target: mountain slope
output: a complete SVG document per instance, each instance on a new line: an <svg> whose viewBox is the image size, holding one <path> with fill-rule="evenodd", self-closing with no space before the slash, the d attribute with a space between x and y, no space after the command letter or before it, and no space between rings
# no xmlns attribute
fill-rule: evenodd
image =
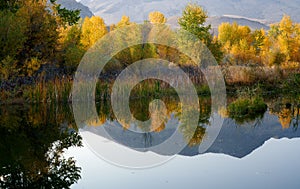
<svg viewBox="0 0 300 189"><path fill-rule="evenodd" d="M270 23L279 21L284 14L287 14L291 16L293 20L300 22L300 0L251 0L253 1L245 0L193 0L204 7L208 12L210 16L235 15L251 18L255 18L265 20ZM148 13L155 10L160 11L168 17L179 16L185 6L191 0L81 0L82 3L90 8L93 13L104 18L107 24L115 23L119 21L122 15L128 15L133 21L140 22L147 19Z"/></svg>
<svg viewBox="0 0 300 189"><path fill-rule="evenodd" d="M216 139L205 153L220 153L229 155L233 157L242 158L246 156L256 149L261 147L265 142L272 138L280 139L281 138L287 138L291 139L300 137L300 129L296 130L292 127L283 130L277 116L265 113L264 117L258 123L247 123L239 125L233 120L229 118L225 119L220 132ZM80 129L81 131L87 131L106 138L111 141L116 142L126 147L143 152L150 150L161 155L175 155L177 151L176 145L172 145L168 148L149 148L160 144L170 138L174 133L178 125L178 121L174 116L168 121L164 130L158 133L156 132L142 133L134 132L130 130L126 130L116 121L112 122L108 121L101 127L92 127L86 126ZM199 144L192 146L187 146L178 154L186 156L194 156L199 154ZM209 139L210 138L209 133L206 133L204 140ZM102 141L98 141L100 145Z"/></svg>
<svg viewBox="0 0 300 189"><path fill-rule="evenodd" d="M258 21L252 20L245 18L241 18L225 16L220 16L222 17L209 17L207 20L207 22L209 25L210 23L214 34L217 34L218 32L218 28L220 24L225 23L227 22L232 24L232 23L236 22L237 24L245 26L249 26L251 30L261 29L268 30L269 30L269 26L266 25Z"/></svg>
<svg viewBox="0 0 300 189"><path fill-rule="evenodd" d="M227 22L231 24L235 22L240 25L247 26L249 26L251 30L261 29L268 30L269 30L269 26L265 24L261 23L263 22L259 20L253 20L245 18L242 18L234 16L215 16L207 18L206 24L210 24L212 29L212 33L216 35L217 35L218 32L218 28L220 24L225 23ZM179 17L175 16L173 16L168 19L167 23L174 27L174 28L178 28L179 27L178 20Z"/></svg>

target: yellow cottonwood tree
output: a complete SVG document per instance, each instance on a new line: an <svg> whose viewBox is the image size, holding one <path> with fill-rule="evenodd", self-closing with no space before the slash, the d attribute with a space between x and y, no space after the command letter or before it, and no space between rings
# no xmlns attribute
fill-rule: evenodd
<svg viewBox="0 0 300 189"><path fill-rule="evenodd" d="M150 15L148 17L150 22L156 24L154 23L160 24L164 24L167 20L164 15L165 14L160 13L162 12L155 11L148 14Z"/></svg>
<svg viewBox="0 0 300 189"><path fill-rule="evenodd" d="M286 55L286 59L287 61L290 60L291 53L292 49L291 48L293 41L292 37L293 31L293 25L292 21L290 17L285 15L282 19L279 24L279 31L280 33L278 37L278 43L280 48L280 52L281 52Z"/></svg>
<svg viewBox="0 0 300 189"><path fill-rule="evenodd" d="M225 52L233 56L234 60L235 60L236 64L253 63L260 63L261 60L258 55L262 48L264 40L264 30L257 30L251 33L251 29L247 26L243 26L239 25L236 22L232 24L228 23L224 23L219 26L219 32L218 39L222 45Z"/></svg>
<svg viewBox="0 0 300 189"><path fill-rule="evenodd" d="M93 45L102 37L106 34L107 34L107 29L105 25L104 21L101 17L97 16L94 16L90 18L86 17L82 25L82 31L81 42L86 49L87 49Z"/></svg>
<svg viewBox="0 0 300 189"><path fill-rule="evenodd" d="M261 56L264 63L270 66L277 65L277 66L282 65L289 66L294 65L295 62L300 62L300 29L298 24L294 23L288 15L284 15L281 21L276 24L272 24L270 29L265 37L262 47Z"/></svg>
<svg viewBox="0 0 300 189"><path fill-rule="evenodd" d="M130 19L128 16L123 15L121 19L118 23L116 27L119 28L126 26L131 24Z"/></svg>
<svg viewBox="0 0 300 189"><path fill-rule="evenodd" d="M297 25L291 20L290 16L284 15L282 19L279 24L279 33L280 33L278 37L278 45L280 48L281 53L282 53L285 55L286 59L286 61L297 61L299 57L299 52L300 44L298 39L297 41L297 35L299 39L299 34L297 31Z"/></svg>

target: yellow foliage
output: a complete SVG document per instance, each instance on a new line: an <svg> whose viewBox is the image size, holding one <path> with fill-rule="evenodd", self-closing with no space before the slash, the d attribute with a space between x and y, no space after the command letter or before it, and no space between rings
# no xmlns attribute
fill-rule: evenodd
<svg viewBox="0 0 300 189"><path fill-rule="evenodd" d="M88 121L87 122L88 126L98 127L103 125L106 121L106 117L104 116L102 116L96 119L92 119Z"/></svg>
<svg viewBox="0 0 300 189"><path fill-rule="evenodd" d="M280 65L281 68L284 69L299 69L300 67L300 62L297 62L293 61L291 62L285 62Z"/></svg>
<svg viewBox="0 0 300 189"><path fill-rule="evenodd" d="M110 31L111 31L115 30L116 26L117 25L113 24L110 26Z"/></svg>
<svg viewBox="0 0 300 189"><path fill-rule="evenodd" d="M224 44L229 41L230 45L238 44L240 41L241 40L245 39L247 42L251 42L251 31L249 27L247 26L241 26L234 22L233 24L227 23L223 23L219 26L218 31L219 35L218 36L218 40L223 44Z"/></svg>
<svg viewBox="0 0 300 189"><path fill-rule="evenodd" d="M64 27L59 27L57 30L59 34L58 43L60 45L62 45L66 39L67 37L67 35L71 27L72 26L68 26Z"/></svg>
<svg viewBox="0 0 300 189"><path fill-rule="evenodd" d="M293 22L289 16L286 15L285 14L279 24L276 24L272 25L272 29L270 33L270 38L272 39L271 44L272 45L268 44L269 52L267 53L274 54L281 54L283 58L282 58L280 63L291 62L299 62L300 60L299 51L300 53L300 34L299 25L294 23ZM272 64L272 61L268 61L271 62Z"/></svg>
<svg viewBox="0 0 300 189"><path fill-rule="evenodd" d="M29 76L32 76L40 67L43 64L39 59L35 58L31 58L30 60L26 60L25 64L24 65L24 69L26 70L26 74Z"/></svg>
<svg viewBox="0 0 300 189"><path fill-rule="evenodd" d="M97 16L94 16L90 18L86 17L82 25L82 30L81 43L85 46L83 47L88 48L95 44L98 40L106 34L107 34L107 29L105 25L104 21L101 17Z"/></svg>
<svg viewBox="0 0 300 189"><path fill-rule="evenodd" d="M157 24L155 23L161 24L165 23L167 20L163 14L160 12L157 11L149 13L149 21L152 23Z"/></svg>
<svg viewBox="0 0 300 189"><path fill-rule="evenodd" d="M261 60L256 57L256 52L259 44L257 44L264 33L264 31L259 31L253 34L251 32L250 28L247 26L241 26L236 23L231 24L229 23L222 23L219 27L219 31L218 40L220 41L223 46L223 51L233 55L235 59L237 64L239 64L239 62L244 63L252 62L255 63L259 63L260 61ZM255 34L259 34L257 33L261 34L259 36L255 36ZM254 44L256 45L254 48Z"/></svg>
<svg viewBox="0 0 300 189"><path fill-rule="evenodd" d="M120 21L119 22L116 27L119 28L130 25L131 24L130 19L128 16L123 15Z"/></svg>
<svg viewBox="0 0 300 189"><path fill-rule="evenodd" d="M188 143L188 146L191 147L198 145L201 143L205 136L205 128L204 128L200 126L198 126L195 131L193 136Z"/></svg>
<svg viewBox="0 0 300 189"><path fill-rule="evenodd" d="M228 111L226 107L222 107L218 110L218 114L223 118L228 118L229 116L229 115Z"/></svg>
<svg viewBox="0 0 300 189"><path fill-rule="evenodd" d="M285 129L290 127L290 122L291 124L292 116L291 118L292 114L291 109L285 108L279 113L278 117L279 115L279 120L282 126L282 128L284 128Z"/></svg>

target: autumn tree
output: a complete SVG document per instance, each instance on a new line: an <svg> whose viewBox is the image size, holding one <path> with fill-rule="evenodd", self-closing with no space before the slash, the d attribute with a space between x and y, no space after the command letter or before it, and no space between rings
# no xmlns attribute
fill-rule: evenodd
<svg viewBox="0 0 300 189"><path fill-rule="evenodd" d="M56 4L55 0L48 1L44 0L26 1L28 0L12 0L10 1L1 1L0 15L1 15L0 25L1 25L0 31L1 37L0 64L2 75L6 80L12 77L12 75L25 76L31 76L35 74L37 70L39 70L42 64L53 64L58 56L57 52L57 48L59 36L58 29L67 25L72 25L77 23L79 19L79 10L70 11L64 8L61 8L59 4Z"/></svg>
<svg viewBox="0 0 300 189"><path fill-rule="evenodd" d="M123 15L120 21L117 23L116 27L119 28L130 25L131 24L130 19L128 16Z"/></svg>
<svg viewBox="0 0 300 189"><path fill-rule="evenodd" d="M271 27L266 38L263 46L262 47L263 51L262 52L262 56L264 60L265 64L270 65L270 66L275 65L279 66L284 63L288 66L293 63L300 61L300 55L299 57L300 49L300 40L299 24L294 23L288 15L284 15L282 19L279 23L271 25Z"/></svg>
<svg viewBox="0 0 300 189"><path fill-rule="evenodd" d="M103 19L101 17L97 16L94 16L90 18L88 17L85 18L83 23L82 25L82 29L81 42L85 48L86 49L90 48L93 45L108 32L105 24Z"/></svg>
<svg viewBox="0 0 300 189"><path fill-rule="evenodd" d="M130 40L137 40L142 39L142 35L151 29L150 26L145 23L143 27L141 27L135 23L130 21L129 17L124 15L118 23L117 22L116 29L122 30L116 34L119 35L116 40L115 43L125 47L126 46L128 46L127 41ZM142 59L146 58L153 50L153 46L149 44L138 44L134 46L128 47L117 54L115 57L122 65L128 65ZM126 34L123 32L126 31Z"/></svg>
<svg viewBox="0 0 300 189"><path fill-rule="evenodd" d="M286 61L299 61L299 51L300 45L298 39L297 41L297 36L299 36L299 33L297 33L297 25L293 23L293 22L290 17L291 16L284 15L282 19L279 24L279 28L278 43L280 48L280 52L282 52L286 57Z"/></svg>
<svg viewBox="0 0 300 189"><path fill-rule="evenodd" d="M4 24L1 28L2 37L1 44L2 48L0 54L1 58L6 59L1 67L9 65L12 61L14 69L20 76L30 76L39 69L42 64L46 62L50 62L54 55L56 47L57 37L58 35L56 30L57 26L55 17L47 10L48 6L45 1L27 1L21 0L19 1L14 1L14 5L8 3L8 7L12 6L15 7L13 11L9 8L2 10L1 23ZM6 58L2 56L10 56Z"/></svg>
<svg viewBox="0 0 300 189"><path fill-rule="evenodd" d="M244 26L238 25L235 21L233 24L227 23L223 23L219 26L218 31L218 39L222 44L228 48L229 48L233 45L235 45L239 43L242 39L244 39L249 42L251 41L251 37L250 32L251 34L251 30L248 26Z"/></svg>
<svg viewBox="0 0 300 189"><path fill-rule="evenodd" d="M150 12L148 18L149 16L149 19L150 23L163 24L167 21L167 20L163 14L160 12L156 11L154 12Z"/></svg>
<svg viewBox="0 0 300 189"><path fill-rule="evenodd" d="M218 39L223 47L223 51L226 52L227 56L232 57L230 60L226 59L232 64L245 64L252 63L256 64L261 62L259 55L263 45L265 37L265 33L264 30L257 30L253 32L251 30L248 26L244 26L238 25L235 21L233 24L227 23L223 23L219 26L218 31Z"/></svg>
<svg viewBox="0 0 300 189"><path fill-rule="evenodd" d="M256 52L256 54L260 54L261 51L264 45L265 41L266 37L267 39L266 33L264 29L259 29L261 30L255 30L252 34L253 42L253 46Z"/></svg>

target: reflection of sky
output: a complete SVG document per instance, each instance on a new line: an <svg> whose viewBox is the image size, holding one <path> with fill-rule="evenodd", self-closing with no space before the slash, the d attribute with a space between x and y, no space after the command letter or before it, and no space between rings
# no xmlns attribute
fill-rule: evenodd
<svg viewBox="0 0 300 189"><path fill-rule="evenodd" d="M236 188L291 188L300 188L300 184L298 180L300 169L300 151L298 151L300 144L300 138L290 140L288 139L271 139L247 156L241 159L234 158L223 154L206 154L198 156L188 157L179 156L163 165L154 168L142 170L136 170L120 168L112 165L100 159L86 147L69 149L67 156L74 156L77 161L78 166L82 166L82 178L77 185L72 188L103 188L107 189L128 188L132 189L137 188L149 189L158 188Z"/></svg>

